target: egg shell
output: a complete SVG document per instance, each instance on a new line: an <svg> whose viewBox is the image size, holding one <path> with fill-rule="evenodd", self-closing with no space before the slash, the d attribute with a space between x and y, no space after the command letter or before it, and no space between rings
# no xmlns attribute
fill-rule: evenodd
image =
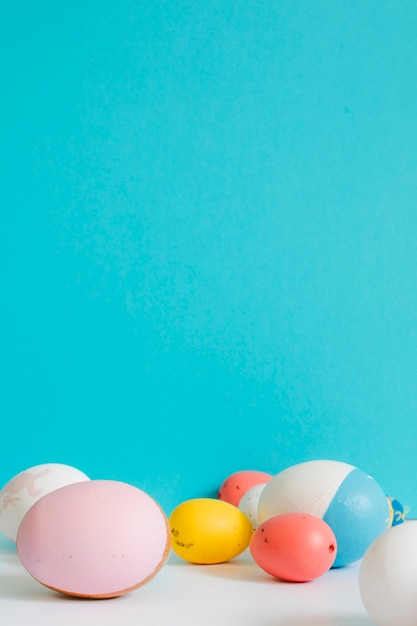
<svg viewBox="0 0 417 626"><path fill-rule="evenodd" d="M266 472L255 470L241 470L229 475L224 481L220 487L218 493L218 498L237 506L245 493L251 488L259 484L268 482L272 478L272 474Z"/></svg>
<svg viewBox="0 0 417 626"><path fill-rule="evenodd" d="M389 506L390 514L390 519L389 526L395 526L404 522L407 512L407 508L402 505L398 500L390 496L387 496Z"/></svg>
<svg viewBox="0 0 417 626"><path fill-rule="evenodd" d="M158 503L145 492L127 483L109 480L92 480L62 487L49 493L37 501L24 516L19 528L16 542L18 554L24 566L33 577L45 586L68 595L91 598L108 598L122 595L144 584L154 577L164 564L169 553L170 539L168 520Z"/></svg>
<svg viewBox="0 0 417 626"><path fill-rule="evenodd" d="M89 480L88 476L79 469L65 464L55 463L34 466L23 471L13 477L0 491L0 531L15 543L19 526L25 514L34 503L43 496L52 491L68 484Z"/></svg>
<svg viewBox="0 0 417 626"><path fill-rule="evenodd" d="M222 563L235 557L247 548L252 534L252 526L249 520L238 508L231 504L214 498L197 498L181 502L172 512L169 518L171 528L172 544L173 551L183 559L193 563L206 564Z"/></svg>
<svg viewBox="0 0 417 626"><path fill-rule="evenodd" d="M319 517L329 524L336 536L338 549L334 567L341 567L360 559L374 539L388 528L390 517L389 505L385 493L374 479L361 470L349 464L338 461L326 460L312 460L289 467L272 478L264 488L260 497L258 507L258 518L260 523L273 516L284 513L293 512L308 513Z"/></svg>
<svg viewBox="0 0 417 626"><path fill-rule="evenodd" d="M417 619L417 520L406 520L405 522L392 527L376 539L366 551L361 563L359 573L359 586L361 598L367 612L377 626L416 626Z"/></svg>
<svg viewBox="0 0 417 626"><path fill-rule="evenodd" d="M259 524L258 515L258 505L260 496L266 483L262 483L251 488L244 494L239 503L238 508L247 516L250 521L252 525L253 530L256 530Z"/></svg>
<svg viewBox="0 0 417 626"><path fill-rule="evenodd" d="M307 582L319 577L329 570L333 565L337 552L337 544L335 536L329 525L319 518L313 515L298 513L287 513L270 518L258 526L250 541L250 551L254 560L264 571L277 578L292 582Z"/></svg>

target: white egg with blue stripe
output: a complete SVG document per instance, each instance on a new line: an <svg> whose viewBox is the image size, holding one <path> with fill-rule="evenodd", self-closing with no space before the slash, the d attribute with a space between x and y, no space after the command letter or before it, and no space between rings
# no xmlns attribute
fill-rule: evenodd
<svg viewBox="0 0 417 626"><path fill-rule="evenodd" d="M373 541L383 532L388 529L390 522L390 510L385 492L375 480L363 471L352 465L343 462L330 460L312 460L288 467L273 477L263 489L258 502L258 516L259 524L276 515L291 512L298 512L311 514L321 518L333 529L337 542L337 554L333 567L341 567L359 560Z"/></svg>

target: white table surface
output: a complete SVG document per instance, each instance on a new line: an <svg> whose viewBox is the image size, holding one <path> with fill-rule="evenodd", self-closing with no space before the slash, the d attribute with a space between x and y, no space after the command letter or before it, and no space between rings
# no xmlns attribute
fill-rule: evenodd
<svg viewBox="0 0 417 626"><path fill-rule="evenodd" d="M22 566L16 552L15 544L2 537L0 541L0 623L5 626L120 626L282 626L372 626L373 622L367 615L360 597L358 583L359 562L344 568L331 570L321 577L308 583L284 583L266 574L253 561L248 550L228 563L216 565L193 565L180 559L172 551L166 564L154 578L145 585L122 597L106 600L90 600L73 598L51 591L33 579Z"/></svg>

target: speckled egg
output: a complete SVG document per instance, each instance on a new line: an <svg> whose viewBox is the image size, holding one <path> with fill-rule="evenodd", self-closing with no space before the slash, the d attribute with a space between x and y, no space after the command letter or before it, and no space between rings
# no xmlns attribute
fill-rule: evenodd
<svg viewBox="0 0 417 626"><path fill-rule="evenodd" d="M312 515L300 513L287 513L270 518L258 526L251 539L250 546L250 552L255 561L261 568L274 577L291 582L307 582L319 577L328 571L334 563L337 552L337 544L335 536L329 525L321 519Z"/></svg>
<svg viewBox="0 0 417 626"><path fill-rule="evenodd" d="M250 488L242 497L239 502L238 508L247 516L251 523L254 531L258 527L259 523L258 516L258 505L260 496L266 484L267 483L261 483Z"/></svg>
<svg viewBox="0 0 417 626"><path fill-rule="evenodd" d="M169 518L171 529L173 551L182 558L192 563L207 564L222 563L235 557L247 548L252 534L252 526L249 520L238 508L231 504L214 498L195 498L181 503L173 510Z"/></svg>
<svg viewBox="0 0 417 626"><path fill-rule="evenodd" d="M272 474L263 471L255 470L240 470L228 476L221 485L218 491L218 498L237 506L242 498L248 490L257 485L267 483L272 478Z"/></svg>

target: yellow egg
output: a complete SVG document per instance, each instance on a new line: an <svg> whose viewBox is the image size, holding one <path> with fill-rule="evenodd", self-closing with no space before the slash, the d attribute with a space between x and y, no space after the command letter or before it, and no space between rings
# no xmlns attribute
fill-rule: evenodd
<svg viewBox="0 0 417 626"><path fill-rule="evenodd" d="M225 562L237 556L248 547L253 530L252 525L246 515L235 506L227 502L212 498L196 498L180 503L172 512L169 518L171 528L172 546L173 551L182 558L190 562L201 564L211 564Z"/></svg>

